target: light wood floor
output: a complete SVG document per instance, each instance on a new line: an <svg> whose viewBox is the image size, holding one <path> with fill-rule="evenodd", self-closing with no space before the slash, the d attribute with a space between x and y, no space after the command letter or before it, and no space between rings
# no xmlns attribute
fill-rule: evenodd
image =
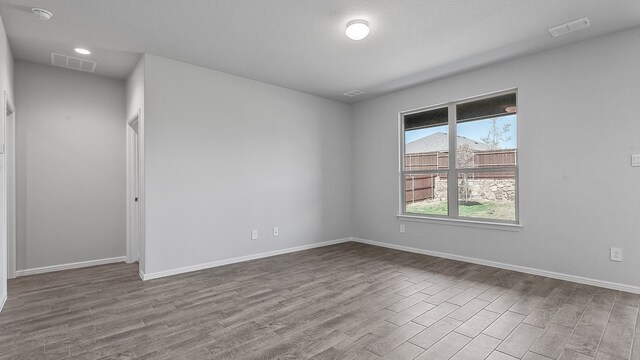
<svg viewBox="0 0 640 360"><path fill-rule="evenodd" d="M18 278L9 282L10 298L0 316L0 359L52 359L69 357L79 359L389 359L479 359L506 360L514 358L532 360L557 359L640 359L640 331L638 312L640 296L476 265L353 243L337 245L144 282L139 279L136 265L118 264Z"/></svg>

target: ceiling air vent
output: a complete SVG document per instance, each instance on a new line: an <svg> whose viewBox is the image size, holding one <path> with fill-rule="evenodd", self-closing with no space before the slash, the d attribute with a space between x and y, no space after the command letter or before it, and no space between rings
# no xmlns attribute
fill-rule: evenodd
<svg viewBox="0 0 640 360"><path fill-rule="evenodd" d="M73 57L55 53L51 53L51 63L52 65L74 70L93 73L95 70L97 63L93 61L75 57Z"/></svg>
<svg viewBox="0 0 640 360"><path fill-rule="evenodd" d="M584 29L591 26L590 22L587 17L579 19L567 23L550 28L549 31L553 37L558 37L576 31Z"/></svg>
<svg viewBox="0 0 640 360"><path fill-rule="evenodd" d="M349 97L354 97L363 94L363 92L359 90L353 90L342 94Z"/></svg>

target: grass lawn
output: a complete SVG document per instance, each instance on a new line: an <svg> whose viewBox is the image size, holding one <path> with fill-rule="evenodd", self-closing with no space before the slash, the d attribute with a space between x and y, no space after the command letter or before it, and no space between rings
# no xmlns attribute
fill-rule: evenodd
<svg viewBox="0 0 640 360"><path fill-rule="evenodd" d="M483 203L475 202L468 204L459 204L459 210L460 216L467 217L504 220L515 220L515 203L506 201L484 201ZM406 205L406 213L433 215L447 215L447 205L446 201L440 201L427 200Z"/></svg>

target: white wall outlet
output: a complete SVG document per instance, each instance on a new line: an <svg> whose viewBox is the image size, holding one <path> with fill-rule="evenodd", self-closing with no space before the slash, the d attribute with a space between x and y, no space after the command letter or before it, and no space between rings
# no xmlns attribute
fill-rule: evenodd
<svg viewBox="0 0 640 360"><path fill-rule="evenodd" d="M621 262L622 260L622 249L620 248L611 248L610 251L610 260L612 261Z"/></svg>
<svg viewBox="0 0 640 360"><path fill-rule="evenodd" d="M258 238L258 230L252 230L251 233L251 239L253 240L257 240Z"/></svg>
<svg viewBox="0 0 640 360"><path fill-rule="evenodd" d="M640 167L640 154L632 154L631 159L631 166L634 167Z"/></svg>
<svg viewBox="0 0 640 360"><path fill-rule="evenodd" d="M279 234L279 229L277 226L273 228L273 236L278 236Z"/></svg>
<svg viewBox="0 0 640 360"><path fill-rule="evenodd" d="M400 233L405 233L406 229L405 231L405 224L400 224Z"/></svg>

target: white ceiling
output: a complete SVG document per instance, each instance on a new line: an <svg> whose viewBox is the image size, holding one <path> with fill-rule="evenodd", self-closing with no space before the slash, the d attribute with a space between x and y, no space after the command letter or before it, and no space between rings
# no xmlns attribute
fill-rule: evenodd
<svg viewBox="0 0 640 360"><path fill-rule="evenodd" d="M96 74L124 78L130 72L141 53L146 52L346 102L353 102L506 59L615 31L640 25L640 0L275 0L104 0L0 0L0 11L15 57L20 60L48 64L51 51L73 56L72 47L85 46L94 52L89 58L98 62ZM558 38L552 38L546 28L587 16L593 25L587 29ZM357 18L369 20L371 35L358 43L345 37L343 28L348 21ZM30 7L42 7L53 12L52 21L38 21L30 12ZM349 99L341 94L354 89L364 91L363 95Z"/></svg>

